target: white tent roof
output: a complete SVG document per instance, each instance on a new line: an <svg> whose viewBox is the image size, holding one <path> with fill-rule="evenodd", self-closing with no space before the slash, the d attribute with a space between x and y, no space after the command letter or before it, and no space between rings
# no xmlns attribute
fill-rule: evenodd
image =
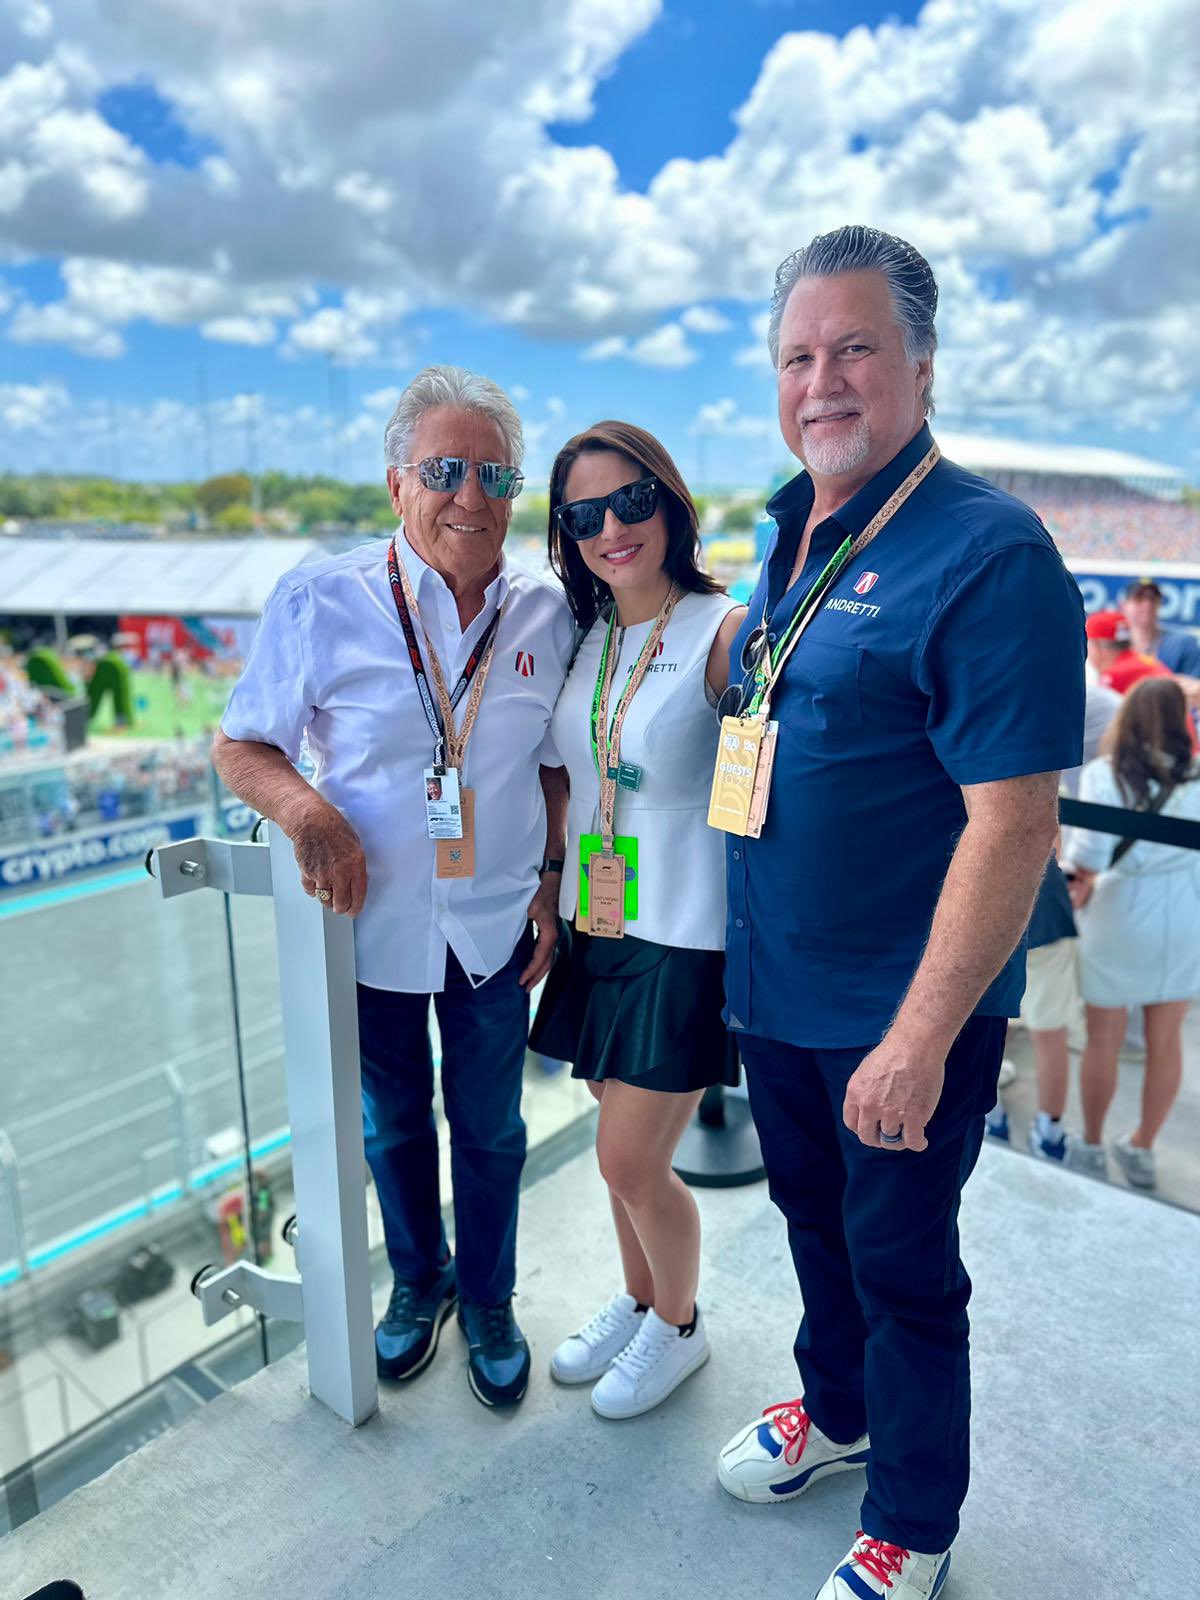
<svg viewBox="0 0 1200 1600"><path fill-rule="evenodd" d="M965 468L980 472L1019 472L1114 479L1118 481L1155 480L1163 484L1182 485L1187 475L1176 467L1124 452L1103 448L1052 443L1042 443L983 435L947 432L935 427L935 436L945 455Z"/></svg>
<svg viewBox="0 0 1200 1600"><path fill-rule="evenodd" d="M320 551L314 540L273 538L192 540L44 539L17 536L0 538L0 613L34 615L203 615L227 618L257 617L278 576Z"/></svg>

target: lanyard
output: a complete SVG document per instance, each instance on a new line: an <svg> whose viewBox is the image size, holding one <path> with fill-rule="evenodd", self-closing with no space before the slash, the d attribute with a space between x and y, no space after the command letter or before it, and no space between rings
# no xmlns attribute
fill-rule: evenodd
<svg viewBox="0 0 1200 1600"><path fill-rule="evenodd" d="M593 697L591 723L593 753L600 785L600 829L604 854L612 854L615 831L615 810L621 734L626 713L655 655L673 611L683 592L674 582L620 697L610 725L609 702L619 651L612 648L616 606L610 616Z"/></svg>
<svg viewBox="0 0 1200 1600"><path fill-rule="evenodd" d="M408 650L409 658L428 723L435 740L435 767L443 766L447 757L449 766L461 768L475 721L491 661L503 606L496 614L476 643L452 692L448 692L439 659L427 632L425 637L438 705L434 705L412 618L420 615L407 573L397 558L393 542L388 551L388 570L391 589ZM453 714L470 685L471 691L461 730L455 735Z"/></svg>
<svg viewBox="0 0 1200 1600"><path fill-rule="evenodd" d="M767 618L765 605L762 624L762 643L754 677L755 689L745 715L768 718L772 693L786 662L818 610L823 599L841 573L878 534L938 462L941 450L935 443L857 538L847 537L835 552L799 606L774 650L769 650L767 642Z"/></svg>

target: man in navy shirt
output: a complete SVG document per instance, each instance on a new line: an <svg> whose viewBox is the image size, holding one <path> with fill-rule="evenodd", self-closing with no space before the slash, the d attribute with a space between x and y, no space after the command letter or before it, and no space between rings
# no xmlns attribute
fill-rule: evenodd
<svg viewBox="0 0 1200 1600"><path fill-rule="evenodd" d="M1023 935L1056 834L1058 771L1081 761L1085 647L1081 596L1035 512L988 483L938 459L880 531L829 586L775 686L770 713L779 729L769 807L761 837L728 841L727 1018L739 1037L773 1199L785 1215L805 1312L794 1347L805 1393L744 1427L720 1453L720 1481L735 1496L764 1503L795 1496L828 1472L867 1467L860 1535L818 1600L930 1597L944 1582L969 1474L968 1276L960 1260L957 1221L961 1189L976 1162L1001 1063L1007 1017L1017 1014L1023 986ZM934 447L930 427L937 288L927 262L907 243L871 229L851 226L817 239L779 267L768 337L778 376L782 436L806 467L767 506L779 525L732 657L748 695L760 626L773 647L837 549L862 533Z"/></svg>
<svg viewBox="0 0 1200 1600"><path fill-rule="evenodd" d="M1200 638L1183 629L1164 629L1159 622L1159 610L1163 600L1163 592L1153 578L1142 577L1127 588L1121 608L1129 625L1133 648L1143 653L1152 654L1176 676L1200 678Z"/></svg>

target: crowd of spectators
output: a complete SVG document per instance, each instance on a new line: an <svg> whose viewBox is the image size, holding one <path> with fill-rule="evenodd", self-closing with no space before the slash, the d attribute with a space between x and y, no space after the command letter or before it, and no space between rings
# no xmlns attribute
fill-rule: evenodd
<svg viewBox="0 0 1200 1600"><path fill-rule="evenodd" d="M1084 827L1067 828L1049 868L1033 915L1022 1018L1033 1045L1039 1106L1027 1137L1032 1153L1106 1179L1110 1155L1132 1187L1151 1189L1158 1183L1154 1147L1182 1085L1184 1017L1200 989L1200 852L1180 845L1123 839ZM1190 636L1157 628L1161 592L1151 580L1131 584L1122 612L1096 613L1088 620L1088 679L1083 768L1064 776L1064 791L1086 801L1200 823L1200 755L1191 708L1197 701L1200 646ZM1138 1124L1105 1145L1105 1126L1117 1085L1119 1056L1132 1026L1145 1057ZM1063 1121L1070 1091L1069 1040L1086 1020L1080 1072L1083 1129L1070 1134ZM1002 1099L987 1121L990 1134L1008 1140L1008 1119Z"/></svg>
<svg viewBox="0 0 1200 1600"><path fill-rule="evenodd" d="M22 663L15 653L0 653L0 760L37 753L54 754L64 749L62 710L35 684L31 683Z"/></svg>
<svg viewBox="0 0 1200 1600"><path fill-rule="evenodd" d="M1036 508L1064 556L1097 559L1200 562L1200 507L1183 501L1167 500L1113 487L1107 491L1085 492L1048 488L1033 479L1024 488L1013 491Z"/></svg>
<svg viewBox="0 0 1200 1600"><path fill-rule="evenodd" d="M150 818L194 805L199 809L211 803L213 792L208 738L202 738L129 748L123 751L95 751L25 773L16 767L8 776L0 765L0 845L40 844L91 828Z"/></svg>

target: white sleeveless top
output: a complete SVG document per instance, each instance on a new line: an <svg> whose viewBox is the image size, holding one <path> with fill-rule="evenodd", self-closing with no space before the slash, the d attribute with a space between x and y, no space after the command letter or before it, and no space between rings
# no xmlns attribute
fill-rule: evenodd
<svg viewBox="0 0 1200 1600"><path fill-rule="evenodd" d="M706 824L720 722L706 695L705 671L711 647L723 619L738 603L726 595L685 594L677 604L663 637L660 654L650 665L624 720L619 757L643 769L639 790L617 789L615 833L639 840L639 901L637 918L626 925L627 935L678 948L717 950L724 949L726 908L724 835ZM598 618L584 638L558 700L551 724L552 737L569 774L568 844L560 900L561 916L572 921L577 907L580 837L599 832L599 783L591 747L590 713L607 624ZM625 629L614 677L610 713L653 627L653 620Z"/></svg>

